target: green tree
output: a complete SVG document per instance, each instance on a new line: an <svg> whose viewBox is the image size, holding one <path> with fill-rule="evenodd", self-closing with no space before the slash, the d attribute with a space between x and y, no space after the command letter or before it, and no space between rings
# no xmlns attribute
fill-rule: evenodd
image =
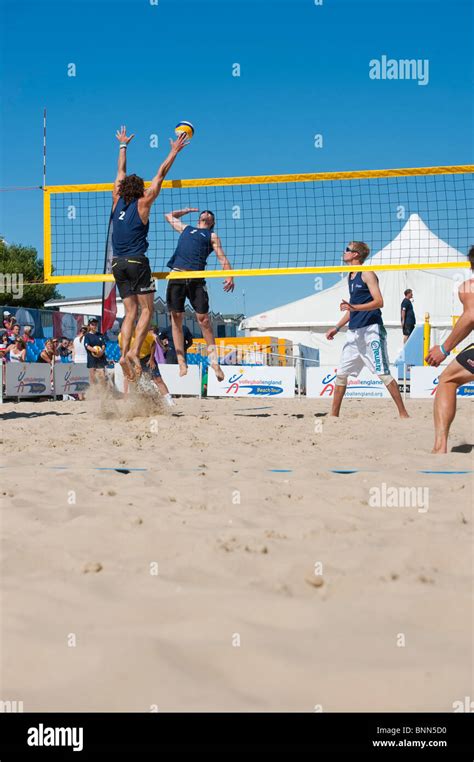
<svg viewBox="0 0 474 762"><path fill-rule="evenodd" d="M35 248L12 244L8 244L0 238L0 301L5 305L30 307L35 308L42 308L47 300L54 298L60 298L61 294L57 291L56 286L42 283L43 279L43 262L39 258ZM26 285L29 283L37 283L40 285Z"/></svg>

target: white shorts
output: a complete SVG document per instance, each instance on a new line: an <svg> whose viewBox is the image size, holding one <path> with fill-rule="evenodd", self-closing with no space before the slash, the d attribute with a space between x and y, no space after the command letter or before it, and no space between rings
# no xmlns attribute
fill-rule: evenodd
<svg viewBox="0 0 474 762"><path fill-rule="evenodd" d="M365 365L371 373L378 375L385 375L390 373L386 337L386 331L383 325L373 324L368 326L348 331L346 341L343 348L338 374L343 375L357 375Z"/></svg>

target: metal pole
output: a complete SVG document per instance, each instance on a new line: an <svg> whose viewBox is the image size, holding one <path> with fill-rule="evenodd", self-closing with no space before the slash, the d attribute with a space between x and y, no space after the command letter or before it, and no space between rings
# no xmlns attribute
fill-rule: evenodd
<svg viewBox="0 0 474 762"><path fill-rule="evenodd" d="M46 186L46 108L44 108L43 115L43 188L47 187Z"/></svg>
<svg viewBox="0 0 474 762"><path fill-rule="evenodd" d="M406 384L407 372L406 374L407 368L406 363L404 360L403 369L404 369L403 372L404 392L403 397L404 403L406 400Z"/></svg>

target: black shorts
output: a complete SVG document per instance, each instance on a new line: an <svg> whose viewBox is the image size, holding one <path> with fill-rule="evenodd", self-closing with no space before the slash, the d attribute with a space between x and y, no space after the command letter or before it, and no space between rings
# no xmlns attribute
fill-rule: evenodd
<svg viewBox="0 0 474 762"><path fill-rule="evenodd" d="M196 313L205 314L209 313L209 300L206 283L205 279L185 279L173 280L168 281L166 296L167 306L169 311L180 312L185 312L185 300L188 299Z"/></svg>
<svg viewBox="0 0 474 762"><path fill-rule="evenodd" d="M131 296L152 293L156 290L155 282L152 276L149 261L145 255L124 256L114 257L112 261L112 271L121 299Z"/></svg>
<svg viewBox="0 0 474 762"><path fill-rule="evenodd" d="M415 324L405 324L402 329L403 335L406 336L410 336L413 331L415 327Z"/></svg>
<svg viewBox="0 0 474 762"><path fill-rule="evenodd" d="M161 375L158 364L153 369L148 366L148 363L150 359L150 355L140 359L140 364L143 372L148 374L153 377L157 378L161 377Z"/></svg>
<svg viewBox="0 0 474 762"><path fill-rule="evenodd" d="M474 374L474 343L468 346L461 352L455 358L458 363L467 370Z"/></svg>

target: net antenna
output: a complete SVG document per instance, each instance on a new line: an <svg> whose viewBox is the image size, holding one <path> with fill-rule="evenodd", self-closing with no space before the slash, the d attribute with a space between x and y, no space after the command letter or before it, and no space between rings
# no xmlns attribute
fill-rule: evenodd
<svg viewBox="0 0 474 762"><path fill-rule="evenodd" d="M160 279L179 277L179 273L169 275L167 263L176 248L178 235L165 220L165 213L178 209L193 208L212 210L216 218L215 230L236 276L342 273L352 270L373 270L448 269L468 267L467 250L474 240L474 165L303 174L175 180L165 180L159 197L151 210L148 255L154 276ZM44 186L44 249L45 281L49 283L104 282L112 280L112 275L103 273L103 255L109 220L113 183L99 184ZM342 255L350 241L365 241L372 253L363 265L344 266ZM212 251L205 271L187 271L187 277L222 278L223 272ZM180 218L183 223L197 227L198 212Z"/></svg>

